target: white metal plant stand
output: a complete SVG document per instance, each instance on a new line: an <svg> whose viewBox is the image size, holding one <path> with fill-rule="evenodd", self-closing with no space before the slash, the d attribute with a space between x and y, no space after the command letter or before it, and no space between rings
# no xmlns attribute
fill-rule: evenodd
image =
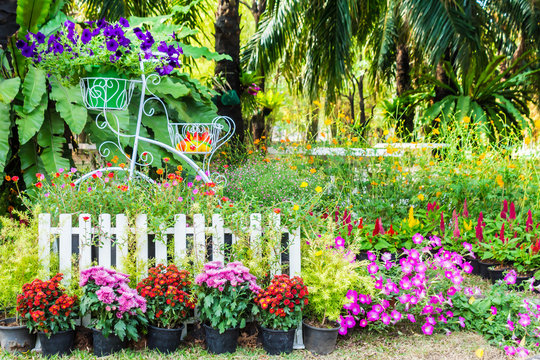
<svg viewBox="0 0 540 360"><path fill-rule="evenodd" d="M152 183L155 182L145 174L136 167L148 167L153 163L154 157L151 152L145 151L139 154L139 142L144 142L158 146L176 155L196 171L204 182L226 183L225 177L217 172L211 173L210 164L213 156L220 147L231 138L235 130L235 124L231 118L222 116L217 117L210 123L176 123L170 121L165 103L148 88L147 84L159 85L161 78L158 74L144 75L144 61L140 62L142 74L141 79L99 78L92 77L80 79L80 85L84 103L87 109L99 111L95 121L98 128L110 131L116 136L116 141L104 141L98 148L99 154L105 158L111 155L111 147L116 147L125 158L125 163L130 165L123 167L106 167L89 172L77 180L77 184L100 172L109 171L128 171L130 180L138 177ZM147 104L153 100L163 107L167 121L167 128L170 139L170 145L140 135L143 116L151 117L156 112L154 108L147 109ZM122 130L116 111L126 111L132 97L136 84L141 84L141 91L135 135ZM133 149L130 155L125 152L121 142L122 139L128 139L133 141ZM203 162L201 167L187 155L203 154Z"/></svg>

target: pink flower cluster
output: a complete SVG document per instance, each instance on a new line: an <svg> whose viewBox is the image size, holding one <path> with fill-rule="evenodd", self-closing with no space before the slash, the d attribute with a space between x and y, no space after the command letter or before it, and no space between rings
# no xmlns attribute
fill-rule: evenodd
<svg viewBox="0 0 540 360"><path fill-rule="evenodd" d="M343 335L347 334L348 330L356 325L357 319L359 327L365 327L370 322L379 322L385 325L395 324L405 318L412 323L417 321L415 315L424 319L422 330L427 335L432 335L436 323L446 323L455 316L450 309L453 305L451 299L457 292L462 291L463 273L472 273L472 266L458 253L447 251L442 248L433 256L426 255L430 249L421 252L416 249L404 249L399 261L392 261L390 254L384 254L381 259L384 265L383 269L389 270L395 267L398 272L397 276L390 277L386 275L378 264L376 255L368 252L368 258L371 262L367 266L368 273L375 279L375 288L382 292L382 297L375 303L370 296L350 290L347 295L348 302L344 307L347 315L341 317L340 322L341 327L339 333ZM422 243L424 239L417 233L412 241L417 245ZM454 319L459 323L463 323L463 319Z"/></svg>
<svg viewBox="0 0 540 360"><path fill-rule="evenodd" d="M128 286L129 280L129 276L115 271L115 270L102 267L94 267L81 271L80 278L80 286L89 286L98 288L95 293L99 301L103 303L106 311L115 311L117 318L121 319L125 313L135 315L136 310L140 308L143 313L146 312L146 301L144 297L139 296L136 289L133 289Z"/></svg>
<svg viewBox="0 0 540 360"><path fill-rule="evenodd" d="M195 284L201 286L203 284L210 288L216 288L220 291L222 291L229 285L233 287L241 286L247 284L252 292L258 293L261 288L257 285L255 276L249 273L249 269L240 262L230 262L225 267L221 261L213 261L205 264L203 272L195 277Z"/></svg>

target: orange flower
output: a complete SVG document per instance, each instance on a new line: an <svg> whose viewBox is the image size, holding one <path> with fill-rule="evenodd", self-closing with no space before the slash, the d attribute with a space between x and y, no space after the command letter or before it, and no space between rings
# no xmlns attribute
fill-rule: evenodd
<svg viewBox="0 0 540 360"><path fill-rule="evenodd" d="M9 182L11 179L12 178L8 175L6 175L5 178L5 180Z"/></svg>
<svg viewBox="0 0 540 360"><path fill-rule="evenodd" d="M164 171L164 170L160 168L161 169L159 169L155 172L159 175L162 175Z"/></svg>

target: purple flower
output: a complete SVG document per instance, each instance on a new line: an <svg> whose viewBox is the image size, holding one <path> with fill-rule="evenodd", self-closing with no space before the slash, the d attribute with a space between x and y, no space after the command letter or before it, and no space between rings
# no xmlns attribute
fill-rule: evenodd
<svg viewBox="0 0 540 360"><path fill-rule="evenodd" d="M120 17L118 21L120 25L124 27L124 28L128 28L129 26L129 21L122 17Z"/></svg>
<svg viewBox="0 0 540 360"><path fill-rule="evenodd" d="M111 304L116 300L116 296L113 289L111 287L107 286L102 286L96 293L97 296L100 301L107 304Z"/></svg>
<svg viewBox="0 0 540 360"><path fill-rule="evenodd" d="M111 51L112 52L116 52L119 46L118 42L117 42L113 39L109 39L106 43L107 50Z"/></svg>
<svg viewBox="0 0 540 360"><path fill-rule="evenodd" d="M38 44L43 44L45 41L45 35L43 33L39 32L37 32L34 36L35 39Z"/></svg>
<svg viewBox="0 0 540 360"><path fill-rule="evenodd" d="M92 38L92 34L91 30L87 29L84 29L82 32L81 37L81 41L83 44L87 44Z"/></svg>

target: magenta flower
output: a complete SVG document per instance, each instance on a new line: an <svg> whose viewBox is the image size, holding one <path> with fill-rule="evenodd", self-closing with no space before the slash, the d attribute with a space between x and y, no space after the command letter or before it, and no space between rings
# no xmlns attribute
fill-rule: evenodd
<svg viewBox="0 0 540 360"><path fill-rule="evenodd" d="M375 304L374 306L373 304L372 311L374 311L380 314L381 313L385 310L384 309L381 304Z"/></svg>
<svg viewBox="0 0 540 360"><path fill-rule="evenodd" d="M345 240L341 237L339 236L335 238L335 244L337 248L343 248L345 245Z"/></svg>
<svg viewBox="0 0 540 360"><path fill-rule="evenodd" d="M391 316L394 321L394 322L398 323L397 322L401 320L402 316L402 315L399 311L395 310L394 309L391 313Z"/></svg>
<svg viewBox="0 0 540 360"><path fill-rule="evenodd" d="M465 320L464 318L460 316L458 319L458 321L459 325L463 328L465 328Z"/></svg>
<svg viewBox="0 0 540 360"><path fill-rule="evenodd" d="M530 317L528 314L524 314L518 313L518 315L520 318L518 322L521 326L526 327L530 325L531 321Z"/></svg>
<svg viewBox="0 0 540 360"><path fill-rule="evenodd" d="M497 308L495 306L491 306L491 313L492 315L496 315L497 313Z"/></svg>
<svg viewBox="0 0 540 360"><path fill-rule="evenodd" d="M368 260L372 262L376 261L377 258L375 254L370 251L367 251L367 256Z"/></svg>
<svg viewBox="0 0 540 360"><path fill-rule="evenodd" d="M379 268L377 264L373 262L369 264L367 268L369 274L376 274L379 270Z"/></svg>
<svg viewBox="0 0 540 360"><path fill-rule="evenodd" d="M416 321L415 317L414 316L414 315L409 313L408 315L407 313L407 317L410 322L415 323Z"/></svg>
<svg viewBox="0 0 540 360"><path fill-rule="evenodd" d="M426 324L422 325L422 330L425 335L432 335L434 329L432 325L428 323L424 323Z"/></svg>
<svg viewBox="0 0 540 360"><path fill-rule="evenodd" d="M354 328L356 324L354 317L349 315L344 319L345 323L344 322L345 327L350 328Z"/></svg>
<svg viewBox="0 0 540 360"><path fill-rule="evenodd" d="M464 242L462 244L465 250L468 250L466 251L472 252L472 245L470 243Z"/></svg>
<svg viewBox="0 0 540 360"><path fill-rule="evenodd" d="M372 310L367 313L367 320L373 322L378 320L380 315L379 316L379 312Z"/></svg>
<svg viewBox="0 0 540 360"><path fill-rule="evenodd" d="M362 327L366 327L367 325L368 324L366 319L361 319L359 322L359 326Z"/></svg>
<svg viewBox="0 0 540 360"><path fill-rule="evenodd" d="M508 319L507 322L507 327L509 330L510 331L514 331L514 322Z"/></svg>
<svg viewBox="0 0 540 360"><path fill-rule="evenodd" d="M505 275L504 279L505 283L509 285L513 285L515 284L517 279L517 275L516 271L512 269Z"/></svg>
<svg viewBox="0 0 540 360"><path fill-rule="evenodd" d="M421 244L423 242L424 238L421 234L417 233L412 237L412 239L413 243L419 245L417 244Z"/></svg>
<svg viewBox="0 0 540 360"><path fill-rule="evenodd" d="M463 217L468 218L469 216L469 214L467 206L467 201L465 198L463 206Z"/></svg>

